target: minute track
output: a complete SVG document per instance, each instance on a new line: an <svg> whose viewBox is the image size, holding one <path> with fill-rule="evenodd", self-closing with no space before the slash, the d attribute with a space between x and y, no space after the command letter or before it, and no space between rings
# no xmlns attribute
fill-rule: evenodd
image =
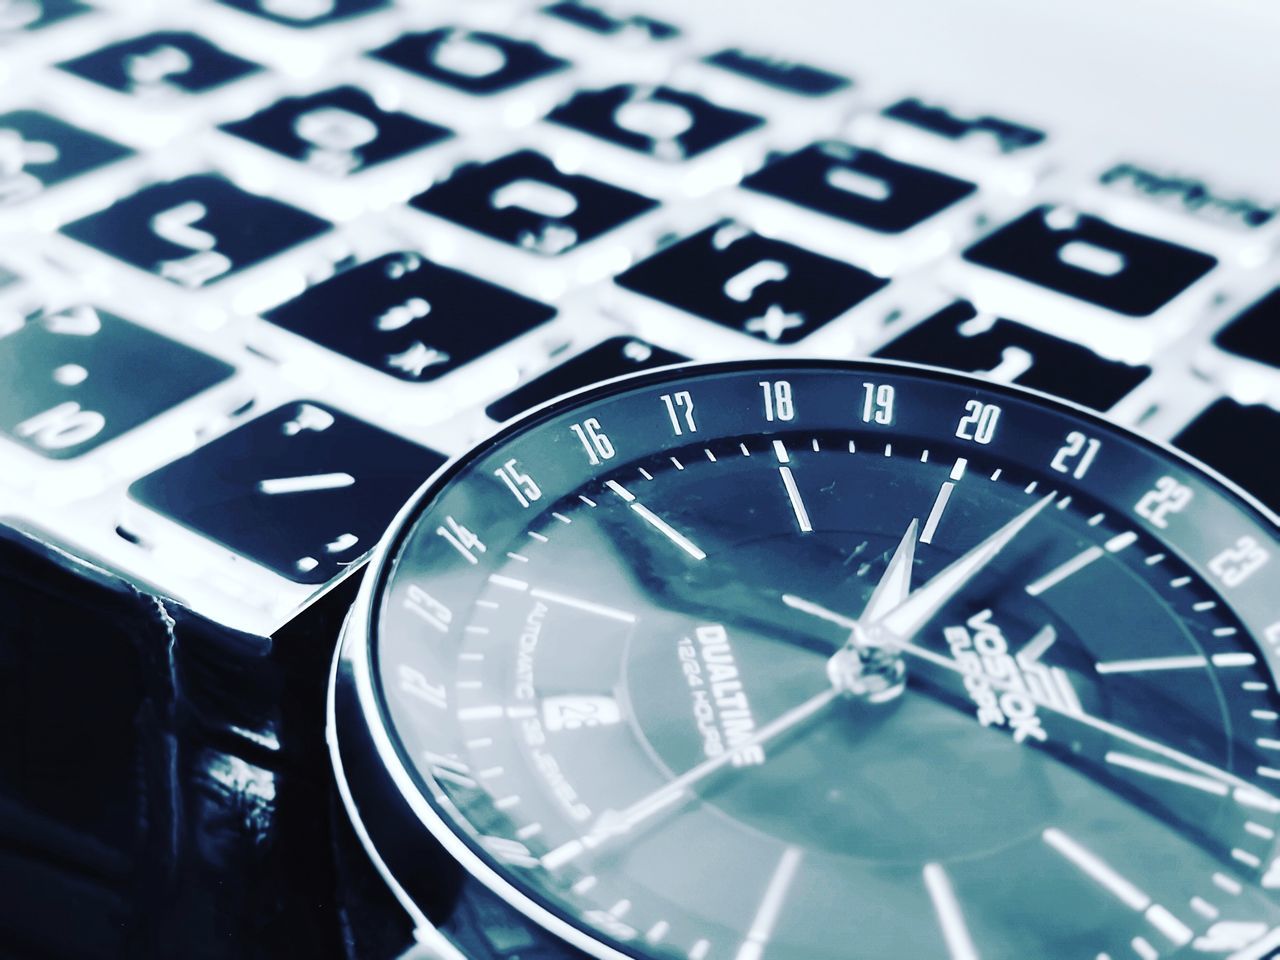
<svg viewBox="0 0 1280 960"><path fill-rule="evenodd" d="M366 717L386 733L382 762L399 771L397 802L517 914L594 957L820 960L849 957L1171 956L1179 950L1231 957L1280 925L1275 839L1280 817L1280 710L1272 672L1279 643L1274 517L1184 460L1081 412L1017 391L902 365L801 363L688 367L642 375L544 407L437 476L384 547L346 662L366 677ZM924 585L1017 516L1027 519L1001 549L935 599L879 606L884 635L850 640L878 581ZM906 690L888 698L847 695L862 670L891 670L900 655ZM1141 911L1097 878L1115 875L1149 898ZM834 615L820 620L783 602L788 594ZM1098 669L1164 659L1179 669ZM648 796L679 799L651 818ZM463 552L435 530L454 530Z"/></svg>

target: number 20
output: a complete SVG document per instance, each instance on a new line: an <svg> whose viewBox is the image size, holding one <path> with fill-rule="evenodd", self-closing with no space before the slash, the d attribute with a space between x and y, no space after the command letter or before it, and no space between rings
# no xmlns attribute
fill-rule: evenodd
<svg viewBox="0 0 1280 960"><path fill-rule="evenodd" d="M967 414L959 420L955 435L959 438L972 441L985 445L990 443L994 437L999 418L1001 414L1001 408L993 404L985 404L977 400L971 400L966 403Z"/></svg>

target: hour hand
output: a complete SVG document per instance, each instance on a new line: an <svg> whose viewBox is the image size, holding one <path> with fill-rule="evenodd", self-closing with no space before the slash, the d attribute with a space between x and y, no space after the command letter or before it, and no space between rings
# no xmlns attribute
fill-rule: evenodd
<svg viewBox="0 0 1280 960"><path fill-rule="evenodd" d="M904 534L879 581L875 587L859 619L863 624L878 620L903 603L911 592L911 579L919 520L913 519Z"/></svg>

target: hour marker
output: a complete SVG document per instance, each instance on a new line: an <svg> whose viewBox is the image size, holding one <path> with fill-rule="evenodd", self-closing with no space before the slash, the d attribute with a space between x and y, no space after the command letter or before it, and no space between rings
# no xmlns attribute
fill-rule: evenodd
<svg viewBox="0 0 1280 960"><path fill-rule="evenodd" d="M713 452L708 448L704 448L704 453L709 461L716 464L717 460Z"/></svg>
<svg viewBox="0 0 1280 960"><path fill-rule="evenodd" d="M1174 656L1101 662L1095 664L1096 671L1100 674L1143 672L1157 670L1171 670L1204 668L1209 664L1205 657L1197 655L1186 655L1184 656Z"/></svg>
<svg viewBox="0 0 1280 960"><path fill-rule="evenodd" d="M513 552L507 552L506 555L509 559L515 560L519 562L525 563L529 562L529 558L524 555Z"/></svg>
<svg viewBox="0 0 1280 960"><path fill-rule="evenodd" d="M1125 878L1099 857L1059 829L1050 827L1042 833L1043 840L1133 911L1144 911L1151 903L1151 898Z"/></svg>
<svg viewBox="0 0 1280 960"><path fill-rule="evenodd" d="M652 481L654 478L652 474L648 470L644 468L639 468L638 471L642 477L648 481Z"/></svg>
<svg viewBox="0 0 1280 960"><path fill-rule="evenodd" d="M605 484L629 505L631 509L657 530L696 560L706 559L706 554L686 537L642 504L638 502L633 494L616 481L610 480Z"/></svg>
<svg viewBox="0 0 1280 960"><path fill-rule="evenodd" d="M611 490L625 501L630 503L635 501L635 496L619 483L613 480L610 480L605 483Z"/></svg>
<svg viewBox="0 0 1280 960"><path fill-rule="evenodd" d="M595 614L627 623L633 623L637 620L634 614L598 603L534 587L530 592L530 596Z"/></svg>
<svg viewBox="0 0 1280 960"><path fill-rule="evenodd" d="M1219 637L1226 637L1235 635L1238 631L1237 628L1228 626L1216 628L1212 631L1213 635Z"/></svg>
<svg viewBox="0 0 1280 960"><path fill-rule="evenodd" d="M1170 581L1170 586L1175 589L1184 587L1192 582L1192 578L1188 576L1184 576L1182 577L1176 578Z"/></svg>
<svg viewBox="0 0 1280 960"><path fill-rule="evenodd" d="M711 944L707 939L700 939L693 944L688 953L689 960L705 960L709 952Z"/></svg>
<svg viewBox="0 0 1280 960"><path fill-rule="evenodd" d="M503 810L509 809L517 805L522 801L519 795L511 795L498 799L494 801L495 808Z"/></svg>
<svg viewBox="0 0 1280 960"><path fill-rule="evenodd" d="M1250 666L1256 664L1256 657L1252 654L1245 652L1240 652L1236 653L1222 653L1213 655L1210 659L1215 667L1235 667Z"/></svg>
<svg viewBox="0 0 1280 960"><path fill-rule="evenodd" d="M597 506L597 503L593 500L589 498L584 495L579 495L578 499L583 503L588 506L593 508Z"/></svg>
<svg viewBox="0 0 1280 960"><path fill-rule="evenodd" d="M1043 840L1132 910L1143 913L1144 917L1166 937L1179 947L1191 941L1194 932L1162 905L1153 903L1150 896L1130 882L1102 859L1057 828L1048 828L1042 833Z"/></svg>
<svg viewBox="0 0 1280 960"><path fill-rule="evenodd" d="M791 503L791 511L795 513L797 522L800 526L801 535L813 531L813 524L809 520L809 512L804 505L804 500L800 498L800 488L796 484L795 476L791 474L791 467L784 466L791 462L791 456L782 440L773 440L773 454L783 466L778 467L778 473L782 478L782 485L787 493L787 498Z"/></svg>
<svg viewBox="0 0 1280 960"><path fill-rule="evenodd" d="M931 509L919 539L921 543L930 544L936 531L955 485L951 480L943 482Z"/></svg>
<svg viewBox="0 0 1280 960"><path fill-rule="evenodd" d="M1093 545L1062 564L1025 588L1028 595L1037 596L1096 561L1107 553L1114 553L1129 547L1137 538L1136 532L1126 531L1111 538L1102 546Z"/></svg>
<svg viewBox="0 0 1280 960"><path fill-rule="evenodd" d="M978 960L979 955L970 936L964 916L949 879L943 867L936 863L928 863L923 870L924 882L937 914L942 933L952 960Z"/></svg>
<svg viewBox="0 0 1280 960"><path fill-rule="evenodd" d="M924 449L921 454L920 461L922 463L927 463L929 456L929 449Z"/></svg>
<svg viewBox="0 0 1280 960"><path fill-rule="evenodd" d="M1025 587L1026 593L1032 596L1038 596L1057 584L1083 569L1106 554L1104 549L1098 545L1093 545L1076 555L1042 577Z"/></svg>
<svg viewBox="0 0 1280 960"><path fill-rule="evenodd" d="M684 465L675 456L670 457L670 462L675 466L678 471L684 471Z"/></svg>
<svg viewBox="0 0 1280 960"><path fill-rule="evenodd" d="M884 449L884 456L887 458L892 457L892 443L886 443Z"/></svg>
<svg viewBox="0 0 1280 960"><path fill-rule="evenodd" d="M848 453L852 454L856 453L856 445L854 440L850 440L848 443Z"/></svg>
<svg viewBox="0 0 1280 960"><path fill-rule="evenodd" d="M526 825L517 830L516 835L519 839L523 840L528 839L541 833L543 828L540 823L535 822Z"/></svg>
<svg viewBox="0 0 1280 960"><path fill-rule="evenodd" d="M993 481L997 481L1002 474L1002 468L998 468L991 474L990 479Z"/></svg>
<svg viewBox="0 0 1280 960"><path fill-rule="evenodd" d="M1023 647L1015 657L1021 666L1039 661L1057 639L1056 631L1053 626L1047 624L1038 631Z"/></svg>
<svg viewBox="0 0 1280 960"><path fill-rule="evenodd" d="M1029 494L1034 493L1038 486L1038 481L1031 481L1024 489L1024 493Z"/></svg>
<svg viewBox="0 0 1280 960"><path fill-rule="evenodd" d="M480 707L471 707L459 709L457 713L458 719L464 721L488 719L501 719L504 715L504 708L500 705L489 705Z"/></svg>
<svg viewBox="0 0 1280 960"><path fill-rule="evenodd" d="M1119 534L1106 541L1104 546L1107 551L1113 553L1117 552L1126 548L1137 540L1137 534L1132 531L1127 531Z"/></svg>
<svg viewBox="0 0 1280 960"><path fill-rule="evenodd" d="M736 954L736 960L758 960L771 936L791 884L794 878L802 856L800 849L796 847L787 847L783 853L766 888L755 917L751 924L746 939Z"/></svg>
<svg viewBox="0 0 1280 960"><path fill-rule="evenodd" d="M645 933L644 938L646 942L653 943L659 942L663 939L670 928L668 922L664 920L656 923Z"/></svg>
<svg viewBox="0 0 1280 960"><path fill-rule="evenodd" d="M1064 512L1069 506L1072 501L1072 497L1069 495L1057 502L1057 509Z"/></svg>
<svg viewBox="0 0 1280 960"><path fill-rule="evenodd" d="M535 531L528 531L527 534L530 538L534 539L539 542L544 543L549 542L549 538L542 534Z"/></svg>
<svg viewBox="0 0 1280 960"><path fill-rule="evenodd" d="M488 627L477 625L468 625L465 629L465 633L480 635L487 635L490 631Z"/></svg>
<svg viewBox="0 0 1280 960"><path fill-rule="evenodd" d="M961 457L956 459L950 472L950 480L959 482L963 477L969 461L965 458Z"/></svg>
<svg viewBox="0 0 1280 960"><path fill-rule="evenodd" d="M1217 908L1200 897L1196 896L1191 898L1190 905L1196 912L1210 920L1216 919L1220 914Z"/></svg>
<svg viewBox="0 0 1280 960"><path fill-rule="evenodd" d="M1197 612L1204 612L1213 609L1217 604L1213 601L1201 601L1193 605L1192 609Z"/></svg>
<svg viewBox="0 0 1280 960"><path fill-rule="evenodd" d="M798 523L801 532L811 532L813 528L808 514L790 467L780 465L779 470L785 490Z"/></svg>
<svg viewBox="0 0 1280 960"><path fill-rule="evenodd" d="M581 878L572 885L572 890L578 894L584 894L593 888L597 882L597 878L593 875L589 875Z"/></svg>
<svg viewBox="0 0 1280 960"><path fill-rule="evenodd" d="M1233 799L1239 804L1274 814L1280 811L1280 801L1266 793L1257 790L1238 788L1233 792Z"/></svg>
<svg viewBox="0 0 1280 960"><path fill-rule="evenodd" d="M488 577L488 582L495 585L519 591L526 591L530 586L527 582L513 578L497 574L493 574Z"/></svg>
<svg viewBox="0 0 1280 960"><path fill-rule="evenodd" d="M1105 518L1105 513L1098 513L1091 517L1087 522L1089 526L1097 526L1102 523Z"/></svg>
<svg viewBox="0 0 1280 960"><path fill-rule="evenodd" d="M271 479L260 481L258 485L260 492L270 495L292 494L346 488L356 483L354 476L344 472L336 472L324 474Z"/></svg>
<svg viewBox="0 0 1280 960"><path fill-rule="evenodd" d="M1149 566L1157 565L1165 559L1165 554L1161 553L1157 553L1148 556L1144 561L1145 564Z"/></svg>
<svg viewBox="0 0 1280 960"><path fill-rule="evenodd" d="M572 520L568 517L558 512L553 512L552 515L557 521L567 525L572 523Z"/></svg>
<svg viewBox="0 0 1280 960"><path fill-rule="evenodd" d="M749 457L751 456L750 452L744 443L740 443L739 448L741 452L744 457Z"/></svg>
<svg viewBox="0 0 1280 960"><path fill-rule="evenodd" d="M1114 751L1110 751L1105 754L1105 762L1118 766L1218 796L1226 796L1229 792L1228 785L1212 778L1197 775L1175 767Z"/></svg>

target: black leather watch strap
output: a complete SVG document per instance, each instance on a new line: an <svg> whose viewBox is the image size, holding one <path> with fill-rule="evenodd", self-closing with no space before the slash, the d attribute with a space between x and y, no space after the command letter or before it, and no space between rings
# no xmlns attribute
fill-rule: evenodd
<svg viewBox="0 0 1280 960"><path fill-rule="evenodd" d="M408 932L385 889L363 888L355 870L340 879L335 861L332 782L323 739L325 678L345 600L337 594L273 640L233 633L46 546L37 539L0 526L0 891L0 956L26 958L182 957L203 960L279 957L333 958L394 956ZM352 911L362 930L381 930L380 943L356 943Z"/></svg>

